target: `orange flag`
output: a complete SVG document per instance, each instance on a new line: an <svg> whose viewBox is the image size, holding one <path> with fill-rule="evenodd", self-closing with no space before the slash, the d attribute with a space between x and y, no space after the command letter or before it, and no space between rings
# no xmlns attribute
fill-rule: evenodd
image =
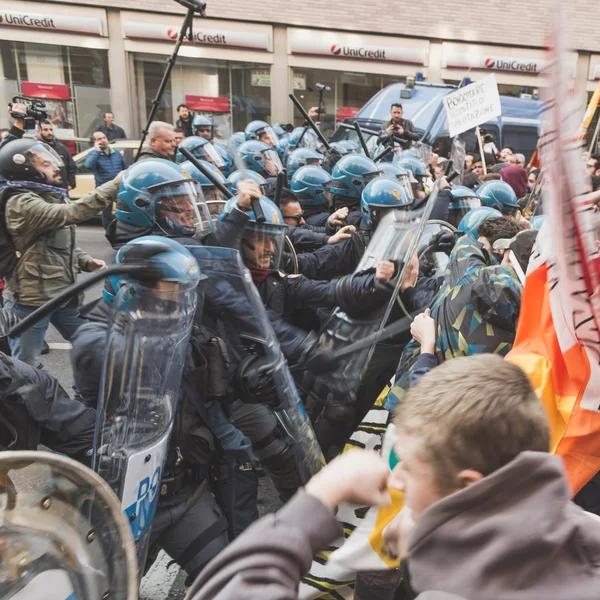
<svg viewBox="0 0 600 600"><path fill-rule="evenodd" d="M595 217L592 205L585 196L584 162L576 139L580 119L569 90L570 73L564 50L561 29L555 25L553 35L554 56L549 68L547 126L540 142L547 178L544 190L544 213L548 217L538 236L535 250L528 269L515 345L507 359L519 365L529 376L549 415L552 429L551 451L563 457L573 492L577 493L600 469L600 298L600 257L596 248ZM554 14L560 20L560 8Z"/></svg>

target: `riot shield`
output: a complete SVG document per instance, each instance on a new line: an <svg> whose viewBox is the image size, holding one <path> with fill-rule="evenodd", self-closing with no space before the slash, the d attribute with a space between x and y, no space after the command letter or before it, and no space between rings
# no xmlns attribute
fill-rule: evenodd
<svg viewBox="0 0 600 600"><path fill-rule="evenodd" d="M463 185L464 173L466 154L466 146L464 140L457 136L453 139L450 154L450 160L452 164L452 170L458 173L453 182L454 185Z"/></svg>
<svg viewBox="0 0 600 600"><path fill-rule="evenodd" d="M420 161L426 169L430 163L432 151L432 146L423 142L419 141L417 142L413 142L410 149L414 151L417 155Z"/></svg>
<svg viewBox="0 0 600 600"><path fill-rule="evenodd" d="M122 286L115 299L106 339L106 351L100 391L94 447L94 470L105 479L120 499L137 545L137 554L140 571L144 569L150 537L150 526L158 501L162 471L179 398L180 383L188 344L196 308L196 280L188 285L161 282L154 289L132 281Z"/></svg>
<svg viewBox="0 0 600 600"><path fill-rule="evenodd" d="M58 454L34 451L11 452L0 452L0 598L14 600L28 600L34 598L49 600L100 600L106 598L114 600L136 600L138 583L135 544L118 499L104 480L84 465Z"/></svg>
<svg viewBox="0 0 600 600"><path fill-rule="evenodd" d="M227 322L230 334L237 339L227 339L229 349L234 352L237 347L254 345L258 354L264 357L263 371L271 376L277 398L276 404L269 403L280 423L294 443L294 451L296 455L300 480L304 485L323 465L322 454L294 381L262 301L248 271L245 267L238 251L224 248L189 246L187 248L197 261L201 271L206 277L206 292L204 312L207 317L223 315Z"/></svg>

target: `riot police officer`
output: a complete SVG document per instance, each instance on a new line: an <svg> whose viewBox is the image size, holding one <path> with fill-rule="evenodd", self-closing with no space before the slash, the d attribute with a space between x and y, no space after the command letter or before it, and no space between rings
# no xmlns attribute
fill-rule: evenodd
<svg viewBox="0 0 600 600"><path fill-rule="evenodd" d="M189 160L181 153L181 148L184 148L190 152L195 158L209 162L221 169L225 167L225 163L220 154L209 140L203 137L196 136L192 136L184 139L180 144L175 157L178 164Z"/></svg>
<svg viewBox="0 0 600 600"><path fill-rule="evenodd" d="M318 166L322 166L323 160L323 156L314 150L309 148L299 148L290 153L286 162L286 169L288 177L291 179L296 171L300 168L307 165Z"/></svg>
<svg viewBox="0 0 600 600"><path fill-rule="evenodd" d="M192 122L192 128L193 132L191 135L203 138L209 141L213 140L215 133L215 127L212 119L204 115L195 115Z"/></svg>
<svg viewBox="0 0 600 600"><path fill-rule="evenodd" d="M515 216L520 209L517 196L511 186L506 182L498 180L492 180L482 183L477 190L477 193L481 199L483 205L499 210L504 216Z"/></svg>
<svg viewBox="0 0 600 600"><path fill-rule="evenodd" d="M213 221L216 223L221 212L226 202L223 192L205 175L194 165L189 160L180 164L182 172L190 178L196 181L200 184L203 196ZM221 170L211 163L205 161L201 161L204 167L211 172L214 178L223 184L226 182L224 175Z"/></svg>

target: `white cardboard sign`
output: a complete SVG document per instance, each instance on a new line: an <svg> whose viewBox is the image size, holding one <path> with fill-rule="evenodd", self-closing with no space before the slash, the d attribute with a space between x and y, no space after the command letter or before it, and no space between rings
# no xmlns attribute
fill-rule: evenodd
<svg viewBox="0 0 600 600"><path fill-rule="evenodd" d="M501 104L495 75L492 74L446 95L443 100L447 115L449 135L453 137L484 123L494 117L501 115Z"/></svg>

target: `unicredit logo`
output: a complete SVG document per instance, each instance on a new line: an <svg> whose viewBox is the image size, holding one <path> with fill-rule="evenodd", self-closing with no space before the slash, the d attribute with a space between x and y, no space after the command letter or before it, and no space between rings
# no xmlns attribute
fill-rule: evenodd
<svg viewBox="0 0 600 600"><path fill-rule="evenodd" d="M167 34L167 35L170 39L175 40L178 38L178 33L176 30L172 29L168 29Z"/></svg>
<svg viewBox="0 0 600 600"><path fill-rule="evenodd" d="M47 17L41 18L32 16L25 14L20 15L8 13L6 13L2 16L0 16L0 23L4 23L8 25L13 25L29 27L56 29L56 26L53 18Z"/></svg>
<svg viewBox="0 0 600 600"><path fill-rule="evenodd" d="M331 48L332 53L337 56L352 57L370 59L386 60L386 51L381 49L374 49L362 47L339 46L334 44Z"/></svg>
<svg viewBox="0 0 600 600"><path fill-rule="evenodd" d="M535 60L525 61L516 59L512 60L487 58L485 61L486 68L508 71L518 71L522 72L535 73L539 72L538 64Z"/></svg>

